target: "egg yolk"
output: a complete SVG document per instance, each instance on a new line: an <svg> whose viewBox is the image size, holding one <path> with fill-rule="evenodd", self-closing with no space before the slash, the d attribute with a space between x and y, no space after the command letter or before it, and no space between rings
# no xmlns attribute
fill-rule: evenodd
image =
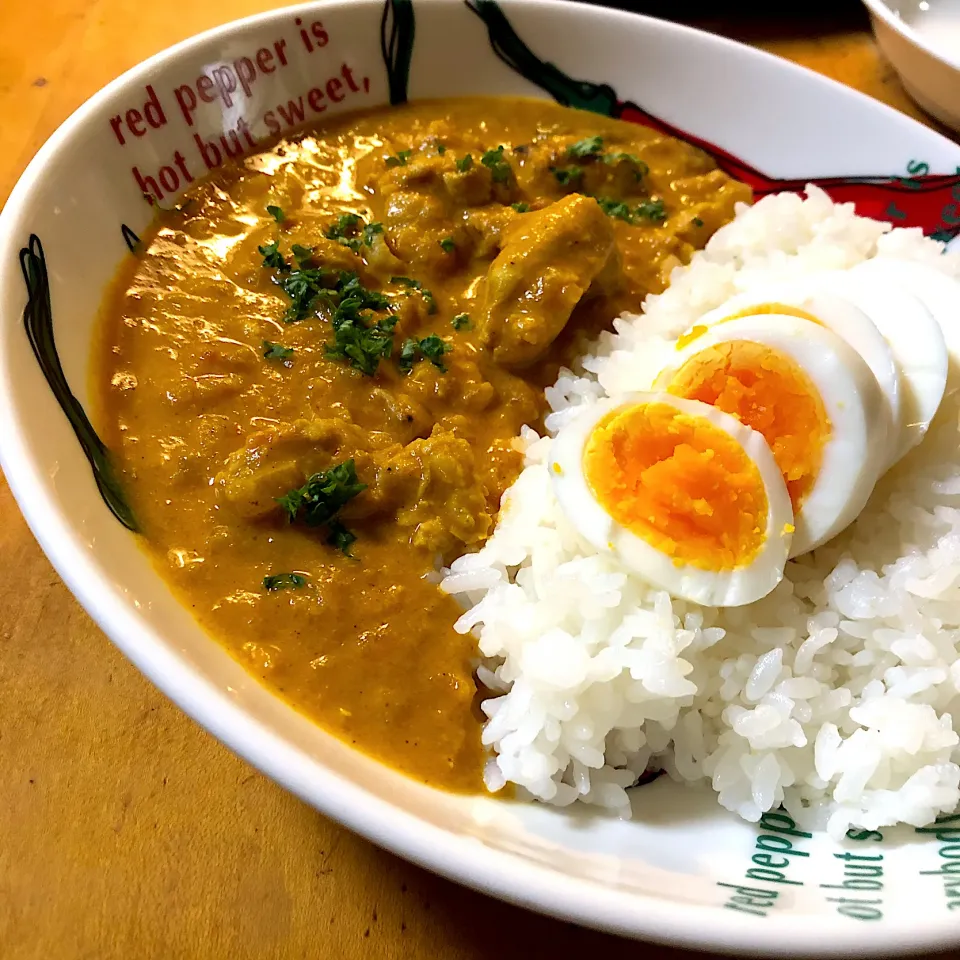
<svg viewBox="0 0 960 960"><path fill-rule="evenodd" d="M736 440L709 420L682 413L664 402L630 406L611 413L594 428L585 446L582 461L585 478L595 499L616 522L680 564L711 571L727 570L750 564L764 543L769 505L760 471Z"/></svg>
<svg viewBox="0 0 960 960"><path fill-rule="evenodd" d="M762 303L747 307L726 317L716 323L723 323L746 317L771 314L792 316L812 322L822 326L818 318L800 308L780 303ZM709 330L708 326L700 324L693 326L690 330L679 337L676 346L679 351L697 339Z"/></svg>
<svg viewBox="0 0 960 960"><path fill-rule="evenodd" d="M795 512L816 481L831 428L820 394L806 373L792 358L765 345L747 341L730 341L708 347L688 359L663 387L670 394L707 403L730 414L763 435L771 449L785 481Z"/></svg>

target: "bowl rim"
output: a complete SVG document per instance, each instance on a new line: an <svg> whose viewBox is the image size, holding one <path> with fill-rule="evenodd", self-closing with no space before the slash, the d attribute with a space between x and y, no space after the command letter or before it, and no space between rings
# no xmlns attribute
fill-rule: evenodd
<svg viewBox="0 0 960 960"><path fill-rule="evenodd" d="M61 578L109 639L157 688L240 757L322 813L387 850L443 876L510 903L599 930L686 947L748 953L761 949L785 955L860 956L915 952L960 942L960 920L945 916L923 926L903 920L885 920L874 934L834 917L796 913L771 915L759 926L715 905L694 905L604 886L600 881L571 878L513 852L489 847L468 836L451 832L377 797L272 731L197 673L162 633L141 620L120 589L104 579L76 531L43 491L41 471L28 451L24 431L12 413L12 390L5 378L0 378L0 465L29 528ZM379 8L381 0L310 0L237 19L204 31L160 51L121 74L81 104L44 143L19 178L0 214L0 292L21 280L13 265L34 186L49 163L113 97L208 43L307 10ZM893 108L851 88L765 51L695 28L628 11L583 5L591 16L610 18L625 25L641 22L678 35L707 38L736 57L778 62L778 69L807 76L902 120L908 119ZM544 15L572 10L570 0L503 0L505 6L540 8ZM460 0L417 0L420 7L456 3Z"/></svg>
<svg viewBox="0 0 960 960"><path fill-rule="evenodd" d="M869 12L896 33L908 40L915 46L949 69L960 74L960 65L951 61L937 48L933 46L913 27L896 14L884 0L861 0Z"/></svg>

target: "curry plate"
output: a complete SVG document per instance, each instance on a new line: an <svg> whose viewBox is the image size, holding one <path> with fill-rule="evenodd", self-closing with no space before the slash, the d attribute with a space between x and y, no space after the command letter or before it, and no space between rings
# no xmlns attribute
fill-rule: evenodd
<svg viewBox="0 0 960 960"><path fill-rule="evenodd" d="M37 539L74 594L123 652L181 707L238 753L322 812L400 855L483 891L555 916L631 936L729 951L863 955L953 945L960 934L960 814L922 830L853 831L842 847L801 830L782 812L749 826L719 808L713 796L660 780L632 791L632 821L432 790L394 773L323 732L263 688L200 629L158 576L129 529L133 524L91 420L88 372L99 301L120 260L155 215L147 197L166 206L205 171L253 150L261 140L347 111L427 97L490 94L537 96L670 132L705 147L729 174L750 184L757 196L819 182L835 199L856 201L858 212L951 240L960 226L960 147L877 102L772 56L691 29L630 14L552 0L332 0L264 14L208 32L158 55L113 82L77 111L50 139L23 174L0 218L0 458L6 477Z"/></svg>

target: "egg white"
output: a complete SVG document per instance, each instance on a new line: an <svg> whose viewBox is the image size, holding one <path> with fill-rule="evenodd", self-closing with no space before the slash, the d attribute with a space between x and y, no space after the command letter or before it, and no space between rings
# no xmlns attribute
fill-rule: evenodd
<svg viewBox="0 0 960 960"><path fill-rule="evenodd" d="M556 497L562 512L584 540L600 552L612 554L631 572L677 597L710 606L739 606L763 597L781 581L790 548L793 513L787 489L767 443L761 435L713 406L660 393L636 393L594 403L561 428L551 445L548 467ZM734 439L757 467L767 497L768 507L762 545L756 557L747 565L729 570L708 571L681 564L615 521L593 495L583 472L583 453L590 436L597 424L613 411L640 404L663 403L681 412L708 421Z"/></svg>
<svg viewBox="0 0 960 960"><path fill-rule="evenodd" d="M885 280L900 285L918 299L931 314L939 326L943 336L948 358L948 392L960 387L960 281L950 277L935 268L923 263L885 256L878 256L856 266L852 271L879 284Z"/></svg>
<svg viewBox="0 0 960 960"><path fill-rule="evenodd" d="M674 363L657 378L654 389L665 390L683 363L705 348L724 342L743 340L763 344L791 358L807 375L819 393L832 429L824 445L819 473L797 512L791 556L801 555L830 539L852 522L865 505L889 457L889 438L893 429L891 409L870 368L848 342L828 327L792 315L758 314L717 324L677 352Z"/></svg>
<svg viewBox="0 0 960 960"><path fill-rule="evenodd" d="M944 395L948 373L948 351L941 326L919 296L910 291L910 286L890 273L884 265L868 267L869 261L850 270L828 273L815 278L815 282L855 303L870 319L889 345L899 372L902 395L898 434L899 438L888 466L891 466L922 441ZM957 305L954 310L955 315L960 314L960 285L956 285ZM930 269L931 273L950 281L937 271Z"/></svg>

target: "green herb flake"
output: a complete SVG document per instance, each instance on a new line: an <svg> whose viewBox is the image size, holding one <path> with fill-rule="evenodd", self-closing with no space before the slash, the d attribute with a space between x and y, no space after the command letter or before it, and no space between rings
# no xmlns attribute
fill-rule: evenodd
<svg viewBox="0 0 960 960"><path fill-rule="evenodd" d="M457 330L469 329L471 324L469 314L464 313L454 316L451 322L454 329Z"/></svg>
<svg viewBox="0 0 960 960"><path fill-rule="evenodd" d="M603 159L606 164L615 166L620 163L626 163L632 168L636 181L640 180L650 171L647 165L638 155L622 152L606 154Z"/></svg>
<svg viewBox="0 0 960 960"><path fill-rule="evenodd" d="M451 345L435 334L432 334L418 341L409 337L402 345L398 358L398 366L403 373L410 373L415 363L425 359L430 361L440 372L447 372L442 357L452 349Z"/></svg>
<svg viewBox="0 0 960 960"><path fill-rule="evenodd" d="M290 270L290 266L279 251L279 246L278 241L272 241L270 244L258 246L258 251L263 258L263 267L273 269L283 272Z"/></svg>
<svg viewBox="0 0 960 960"><path fill-rule="evenodd" d="M270 592L274 592L289 589L299 589L307 584L307 578L301 574L295 573L281 573L264 577L263 582L264 589Z"/></svg>
<svg viewBox="0 0 960 960"><path fill-rule="evenodd" d="M397 321L391 314L371 322L371 312L388 310L390 302L387 296L364 287L356 273L342 271L334 289L320 292L334 305L332 317L335 342L326 344L325 351L327 358L344 361L369 377L376 373L380 359L391 356L393 348L393 330Z"/></svg>
<svg viewBox="0 0 960 960"><path fill-rule="evenodd" d="M529 204L525 202L519 202L511 204L512 209L519 213L524 213L529 212L530 208Z"/></svg>
<svg viewBox="0 0 960 960"><path fill-rule="evenodd" d="M494 183L510 183L514 178L513 169L504 156L504 146L501 145L495 149L485 151L481 157L481 163L489 169Z"/></svg>
<svg viewBox="0 0 960 960"><path fill-rule="evenodd" d="M699 217L695 216L692 220L692 224L696 227L700 228L704 226L704 221Z"/></svg>
<svg viewBox="0 0 960 960"><path fill-rule="evenodd" d="M442 361L443 355L452 349L451 345L435 334L425 337L419 341L419 348L425 358L431 362L434 366L442 372L446 372L446 367Z"/></svg>
<svg viewBox="0 0 960 960"><path fill-rule="evenodd" d="M281 286L291 299L291 303L284 317L285 322L295 322L306 319L322 301L331 310L331 322L334 332L334 341L325 345L326 357L346 362L366 375L375 375L380 358L391 356L393 345L393 328L396 323L396 317L388 316L371 323L370 313L389 309L390 301L385 295L365 287L354 272L342 271L338 274L302 267L283 279Z"/></svg>
<svg viewBox="0 0 960 960"><path fill-rule="evenodd" d="M398 365L402 372L408 372L412 369L413 365L419 358L419 349L418 342L412 338L408 338L402 345L398 357Z"/></svg>
<svg viewBox="0 0 960 960"><path fill-rule="evenodd" d="M358 537L338 520L333 520L328 523L328 536L326 541L328 545L335 547L348 557L353 558L350 549Z"/></svg>
<svg viewBox="0 0 960 960"><path fill-rule="evenodd" d="M372 247L374 237L385 232L382 223L378 222L374 222L364 226L362 234L363 244L368 247Z"/></svg>
<svg viewBox="0 0 960 960"><path fill-rule="evenodd" d="M441 156L445 154L447 147L441 142L437 142L437 153Z"/></svg>
<svg viewBox="0 0 960 960"><path fill-rule="evenodd" d="M618 201L608 198L597 197L597 202L605 214L611 217L619 219L629 223L633 223L633 215L630 207L625 201Z"/></svg>
<svg viewBox="0 0 960 960"><path fill-rule="evenodd" d="M633 211L636 218L650 221L656 223L662 223L667 217L663 199L647 200L638 205Z"/></svg>
<svg viewBox="0 0 960 960"><path fill-rule="evenodd" d="M408 160L412 154L412 150L397 151L399 152L394 156L387 156L385 163L388 168L406 166Z"/></svg>
<svg viewBox="0 0 960 960"><path fill-rule="evenodd" d="M266 208L267 212L272 216L277 223L283 223L286 218L283 210L279 206L273 205L268 205Z"/></svg>
<svg viewBox="0 0 960 960"><path fill-rule="evenodd" d="M599 156L603 148L603 138L599 136L592 136L579 141L568 147L567 154L568 158L573 159L580 159Z"/></svg>
<svg viewBox="0 0 960 960"><path fill-rule="evenodd" d="M263 358L270 360L286 360L290 358L294 352L293 348L289 348L277 343L265 339L262 343Z"/></svg>
<svg viewBox="0 0 960 960"><path fill-rule="evenodd" d="M383 232L383 224L378 222L364 225L363 218L356 214L348 213L341 215L335 223L328 228L324 235L328 239L336 240L354 252L359 253L362 246L371 247L375 236Z"/></svg>
<svg viewBox="0 0 960 960"><path fill-rule="evenodd" d="M464 157L457 159L455 163L457 171L463 173L469 171L473 166L474 162L471 154L466 154Z"/></svg>
<svg viewBox="0 0 960 960"><path fill-rule="evenodd" d="M304 246L299 244L293 244L291 247L291 252L300 265L312 258L313 254L313 248Z"/></svg>
<svg viewBox="0 0 960 960"><path fill-rule="evenodd" d="M424 287L420 281L404 276L391 276L390 281L402 285L412 290L419 292L427 305L428 311L430 315L437 313L437 305L434 296L430 290Z"/></svg>
<svg viewBox="0 0 960 960"><path fill-rule="evenodd" d="M302 487L292 489L276 500L290 523L300 521L309 527L327 526L333 535L332 521L337 521L339 528L345 530L339 522L338 515L342 508L368 487L359 481L356 472L355 461L351 458L311 476Z"/></svg>
<svg viewBox="0 0 960 960"><path fill-rule="evenodd" d="M280 286L292 301L283 318L284 322L296 322L306 319L313 311L317 300L327 292L323 271L307 267L301 262L298 269L293 271L281 281Z"/></svg>
<svg viewBox="0 0 960 960"><path fill-rule="evenodd" d="M389 357L393 349L393 331L397 318L390 316L379 320L372 324L367 324L360 316L340 321L334 328L334 343L325 345L325 354L330 359L345 361L367 376L372 376L376 373L380 359Z"/></svg>
<svg viewBox="0 0 960 960"><path fill-rule="evenodd" d="M630 207L625 201L617 201L609 198L597 197L596 201L607 215L616 218L633 225L642 220L655 223L659 223L666 219L666 214L663 201L659 199L645 201L635 207Z"/></svg>
<svg viewBox="0 0 960 960"><path fill-rule="evenodd" d="M347 213L339 216L338 220L325 231L324 236L328 239L335 240L347 247L354 252L358 252L362 243L362 236L363 220L358 214Z"/></svg>
<svg viewBox="0 0 960 960"><path fill-rule="evenodd" d="M445 253L453 253L456 249L456 244L453 238L448 236L439 241L440 246Z"/></svg>
<svg viewBox="0 0 960 960"><path fill-rule="evenodd" d="M583 177L583 168L578 166L560 167L551 166L550 171L554 176L560 185L568 186L577 182Z"/></svg>

